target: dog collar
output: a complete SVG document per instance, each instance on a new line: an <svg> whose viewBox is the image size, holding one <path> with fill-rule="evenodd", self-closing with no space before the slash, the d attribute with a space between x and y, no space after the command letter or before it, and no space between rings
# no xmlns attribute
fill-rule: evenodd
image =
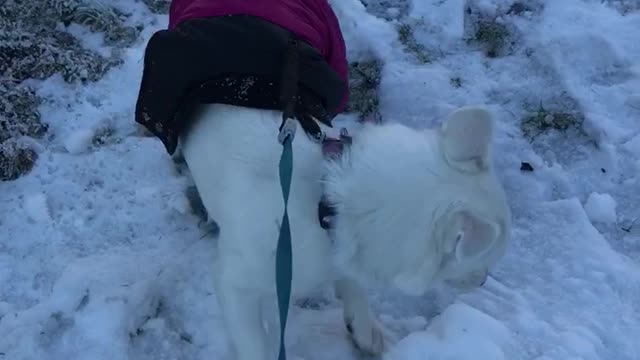
<svg viewBox="0 0 640 360"><path fill-rule="evenodd" d="M342 127L339 138L324 137L321 144L323 156L327 159L336 160L341 157L346 147L352 144L352 138L348 133L347 129L343 128ZM325 194L323 194L318 206L318 219L321 227L326 230L333 228L333 221L337 213L335 207L330 203Z"/></svg>

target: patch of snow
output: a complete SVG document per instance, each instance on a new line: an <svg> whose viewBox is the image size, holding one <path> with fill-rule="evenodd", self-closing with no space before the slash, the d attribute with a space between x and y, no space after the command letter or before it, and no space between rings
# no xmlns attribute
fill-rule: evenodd
<svg viewBox="0 0 640 360"><path fill-rule="evenodd" d="M94 129L80 129L70 134L64 141L65 148L69 153L74 154L79 154L85 152L90 146L95 133Z"/></svg>
<svg viewBox="0 0 640 360"><path fill-rule="evenodd" d="M391 7L387 9L387 14L390 16L394 18L397 18L400 14L400 9L395 7Z"/></svg>
<svg viewBox="0 0 640 360"><path fill-rule="evenodd" d="M508 348L513 341L511 333L505 325L494 318L464 304L452 304L440 315L433 319L430 325L426 330L412 333L395 346L383 359L388 360L421 360L425 359L440 360L496 360L511 359L512 357L506 356L503 348Z"/></svg>
<svg viewBox="0 0 640 360"><path fill-rule="evenodd" d="M631 93L627 99L626 104L633 108L637 110L640 110L640 93L633 93L632 95Z"/></svg>
<svg viewBox="0 0 640 360"><path fill-rule="evenodd" d="M110 49L104 44L104 34L92 32L88 26L75 23L73 23L66 27L62 27L62 30L66 31L73 36L79 40L84 47L92 50L96 52L105 57L109 57L111 53Z"/></svg>
<svg viewBox="0 0 640 360"><path fill-rule="evenodd" d="M375 57L384 61L391 60L394 55L401 54L397 33L393 25L368 13L363 3L358 0L329 0L339 20L344 39L347 44L347 55L352 62L372 52Z"/></svg>
<svg viewBox="0 0 640 360"><path fill-rule="evenodd" d="M610 223L615 223L617 219L616 208L616 202L610 194L591 193L589 196L584 206L589 219L593 222Z"/></svg>
<svg viewBox="0 0 640 360"><path fill-rule="evenodd" d="M638 158L640 158L640 135L636 135L636 136L627 142L623 145L625 149L634 155Z"/></svg>
<svg viewBox="0 0 640 360"><path fill-rule="evenodd" d="M26 212L29 219L36 222L43 222L50 221L51 217L46 195L42 193L36 193L38 194L29 195L25 197L24 204L24 208Z"/></svg>
<svg viewBox="0 0 640 360"><path fill-rule="evenodd" d="M442 41L448 39L455 39L460 40L463 36L464 26L465 0L450 0L448 1L418 1L414 2L410 16L425 21L433 30L434 35L446 35L437 41Z"/></svg>

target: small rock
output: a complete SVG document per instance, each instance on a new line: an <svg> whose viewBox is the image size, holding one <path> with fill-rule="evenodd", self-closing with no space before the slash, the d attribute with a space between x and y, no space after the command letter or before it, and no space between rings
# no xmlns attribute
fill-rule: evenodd
<svg viewBox="0 0 640 360"><path fill-rule="evenodd" d="M530 172L534 171L534 169L530 163L526 162L521 162L521 166L520 170L522 171L526 171Z"/></svg>

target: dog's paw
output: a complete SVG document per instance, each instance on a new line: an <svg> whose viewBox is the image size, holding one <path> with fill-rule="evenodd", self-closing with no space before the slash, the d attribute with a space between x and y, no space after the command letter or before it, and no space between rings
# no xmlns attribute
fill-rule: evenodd
<svg viewBox="0 0 640 360"><path fill-rule="evenodd" d="M361 319L355 318L353 319L345 319L346 328L355 347L365 354L374 356L382 354L385 348L385 337L381 325L371 318L363 318Z"/></svg>

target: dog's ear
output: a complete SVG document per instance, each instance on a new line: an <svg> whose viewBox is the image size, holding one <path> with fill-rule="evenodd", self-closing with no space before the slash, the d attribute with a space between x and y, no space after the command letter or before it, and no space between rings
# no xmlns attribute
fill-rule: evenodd
<svg viewBox="0 0 640 360"><path fill-rule="evenodd" d="M455 255L459 262L473 259L483 255L493 247L499 235L499 230L492 224L478 217L467 211L462 211L456 214L458 229L456 235Z"/></svg>
<svg viewBox="0 0 640 360"><path fill-rule="evenodd" d="M452 166L465 171L478 172L486 169L489 165L490 148L493 135L493 119L490 113L485 109L478 107L463 107L450 114L443 124L441 129L444 153L447 160Z"/></svg>

